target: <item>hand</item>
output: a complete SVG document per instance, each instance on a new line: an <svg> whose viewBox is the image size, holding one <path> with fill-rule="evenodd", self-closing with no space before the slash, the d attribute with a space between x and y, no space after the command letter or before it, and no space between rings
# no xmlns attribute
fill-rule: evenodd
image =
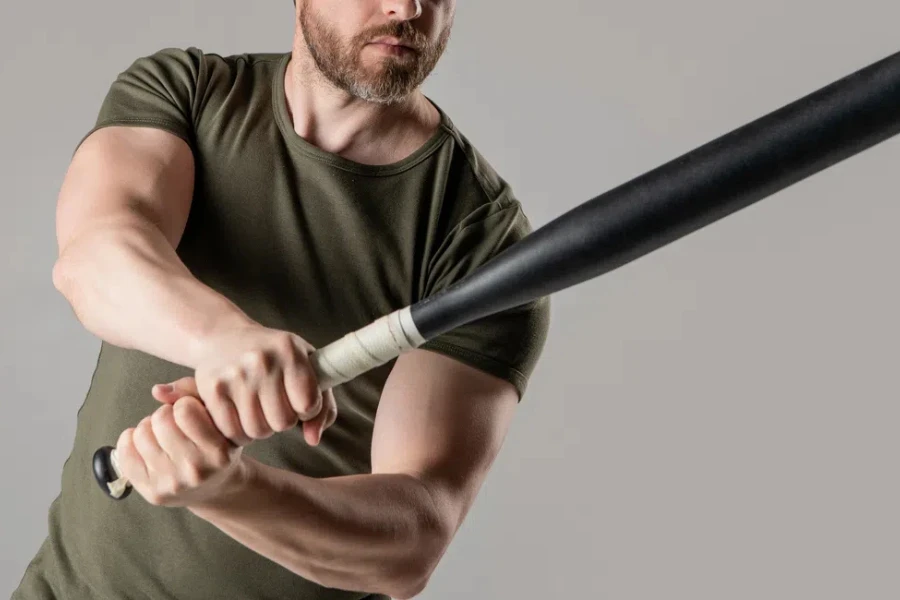
<svg viewBox="0 0 900 600"><path fill-rule="evenodd" d="M187 506L198 505L226 494L242 481L241 448L234 445L216 428L202 402L197 397L185 396L172 403L163 405L133 428L125 430L116 444L118 463L123 475L150 504L162 506Z"/></svg>
<svg viewBox="0 0 900 600"><path fill-rule="evenodd" d="M294 333L253 325L220 333L207 341L208 351L200 357L194 377L188 377L152 388L152 395L161 402L172 403L187 394L201 399L219 431L235 445L242 446L292 428L302 421L305 440L311 445L318 445L324 431L334 423L337 415L337 407L332 391L321 392L308 356L315 348Z"/></svg>

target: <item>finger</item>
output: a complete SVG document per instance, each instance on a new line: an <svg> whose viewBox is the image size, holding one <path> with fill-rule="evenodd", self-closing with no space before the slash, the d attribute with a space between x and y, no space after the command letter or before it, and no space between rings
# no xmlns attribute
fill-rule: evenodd
<svg viewBox="0 0 900 600"><path fill-rule="evenodd" d="M171 470L171 465L168 456L161 447L153 431L153 427L151 421L152 417L148 416L141 420L133 433L134 447L143 459L149 477L159 474L169 473Z"/></svg>
<svg viewBox="0 0 900 600"><path fill-rule="evenodd" d="M314 418L321 412L322 404L322 394L318 387L314 373L306 357L306 349L298 348L294 343L290 343L288 350L288 359L285 364L284 375L284 385L290 404L301 421L308 421Z"/></svg>
<svg viewBox="0 0 900 600"><path fill-rule="evenodd" d="M316 447L320 442L325 430L335 422L337 415L337 407L331 390L327 390L323 395L323 408L317 416L313 419L303 423L303 427L304 437L308 444Z"/></svg>
<svg viewBox="0 0 900 600"><path fill-rule="evenodd" d="M257 385L250 385L244 377L239 376L230 379L229 386L229 393L236 408L242 429L245 435L252 439L264 439L269 437L274 433L269 427L261 405L261 400L257 392Z"/></svg>
<svg viewBox="0 0 900 600"><path fill-rule="evenodd" d="M302 423L303 434L306 442L311 446L317 446L321 440L321 426L318 421L319 417L310 421L306 421Z"/></svg>
<svg viewBox="0 0 900 600"><path fill-rule="evenodd" d="M188 376L166 384L156 384L151 390L152 396L157 400L164 403L171 404L175 402L182 397L187 396L200 397L195 378Z"/></svg>
<svg viewBox="0 0 900 600"><path fill-rule="evenodd" d="M237 409L232 400L227 382L223 381L217 381L208 392L200 396L211 419L221 434L238 446L248 445L252 440L244 432Z"/></svg>
<svg viewBox="0 0 900 600"><path fill-rule="evenodd" d="M155 437L161 449L167 455L169 462L178 470L185 465L196 462L201 456L199 450L192 440L182 431L176 420L174 406L166 404L155 411L151 416L151 426Z"/></svg>
<svg viewBox="0 0 900 600"><path fill-rule="evenodd" d="M128 428L122 432L117 441L116 446L116 456L118 465L121 471L120 475L127 478L133 486L142 486L148 479L148 472L146 464L135 446L133 434L136 428Z"/></svg>
<svg viewBox="0 0 900 600"><path fill-rule="evenodd" d="M175 394L172 389L168 384L157 384L152 387L151 394L154 399L162 403L170 404L176 402Z"/></svg>
<svg viewBox="0 0 900 600"><path fill-rule="evenodd" d="M285 387L284 373L280 371L267 378L260 384L260 391L261 409L269 428L274 432L282 432L292 428L299 422L299 417L291 405Z"/></svg>
<svg viewBox="0 0 900 600"><path fill-rule="evenodd" d="M197 398L186 396L179 400L174 406L174 414L176 422L184 433L196 446L202 458L197 464L196 468L187 473L194 483L200 483L210 472L226 468L231 462L233 452L238 448L217 429L203 403Z"/></svg>
<svg viewBox="0 0 900 600"><path fill-rule="evenodd" d="M194 445L204 453L210 449L226 449L231 445L229 441L217 428L203 403L195 397L185 396L178 400L173 407L175 421L179 428Z"/></svg>

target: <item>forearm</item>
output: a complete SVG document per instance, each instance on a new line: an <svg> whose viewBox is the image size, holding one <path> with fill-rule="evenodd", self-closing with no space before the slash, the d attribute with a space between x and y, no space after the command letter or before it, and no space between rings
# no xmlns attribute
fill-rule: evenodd
<svg viewBox="0 0 900 600"><path fill-rule="evenodd" d="M79 320L91 333L112 344L142 351L184 366L193 367L203 341L213 329L249 322L249 318L232 302L195 278L180 260L172 246L155 226L138 218L122 217L84 233L67 245L54 268L53 283L69 302Z"/></svg>
<svg viewBox="0 0 900 600"><path fill-rule="evenodd" d="M327 587L407 598L419 592L444 550L448 535L448 529L426 487L413 477L404 475L372 474L316 479L273 468L244 457L241 481L208 505L191 507L191 511L251 549L297 574Z"/></svg>

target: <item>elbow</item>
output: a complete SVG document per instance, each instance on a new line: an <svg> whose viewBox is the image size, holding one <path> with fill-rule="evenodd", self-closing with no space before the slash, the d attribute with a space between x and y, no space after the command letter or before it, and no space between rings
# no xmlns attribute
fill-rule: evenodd
<svg viewBox="0 0 900 600"><path fill-rule="evenodd" d="M410 600L420 595L425 589L428 581L420 581L410 584L408 584L402 587L398 587L395 591L389 593L389 596L394 600Z"/></svg>
<svg viewBox="0 0 900 600"><path fill-rule="evenodd" d="M62 254L56 261L53 266L51 274L52 283L54 287L59 293L68 298L68 296L71 286L72 277L71 270L65 257Z"/></svg>
<svg viewBox="0 0 900 600"><path fill-rule="evenodd" d="M411 565L405 570L403 575L395 577L389 588L384 591L394 600L410 600L422 594L426 588L430 579L432 570L420 567L415 567Z"/></svg>
<svg viewBox="0 0 900 600"><path fill-rule="evenodd" d="M91 333L98 334L90 325L88 315L85 311L85 304L82 298L84 294L81 290L81 284L82 276L76 273L71 263L71 259L63 254L55 263L52 269L52 283L54 287L64 298L72 310L76 319Z"/></svg>
<svg viewBox="0 0 900 600"><path fill-rule="evenodd" d="M74 311L77 318L81 321L83 317L79 300L79 285L83 276L75 271L71 257L66 254L62 254L56 261L52 269L52 283L54 287L65 299Z"/></svg>
<svg viewBox="0 0 900 600"><path fill-rule="evenodd" d="M444 520L431 515L427 518L423 519L418 540L410 545L411 551L404 563L397 570L389 594L394 600L409 600L418 596L423 593L449 545L453 535L453 528Z"/></svg>

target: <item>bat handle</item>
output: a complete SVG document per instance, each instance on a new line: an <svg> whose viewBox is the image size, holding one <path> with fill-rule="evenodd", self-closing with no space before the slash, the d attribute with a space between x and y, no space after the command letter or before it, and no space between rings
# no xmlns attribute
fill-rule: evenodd
<svg viewBox="0 0 900 600"><path fill-rule="evenodd" d="M324 391L350 380L395 358L407 351L422 345L426 341L421 336L412 320L410 306L384 316L356 331L352 332L320 349L313 351L308 358L316 374L319 388ZM105 494L115 500L125 499L133 488L126 478L122 477L116 458L116 449L106 445L95 452L92 463L94 477Z"/></svg>
<svg viewBox="0 0 900 600"><path fill-rule="evenodd" d="M109 497L115 500L120 500L124 499L130 495L132 488L129 482L120 475L116 459L116 449L110 446L104 446L96 451L93 457L92 464L94 477L101 488Z"/></svg>

